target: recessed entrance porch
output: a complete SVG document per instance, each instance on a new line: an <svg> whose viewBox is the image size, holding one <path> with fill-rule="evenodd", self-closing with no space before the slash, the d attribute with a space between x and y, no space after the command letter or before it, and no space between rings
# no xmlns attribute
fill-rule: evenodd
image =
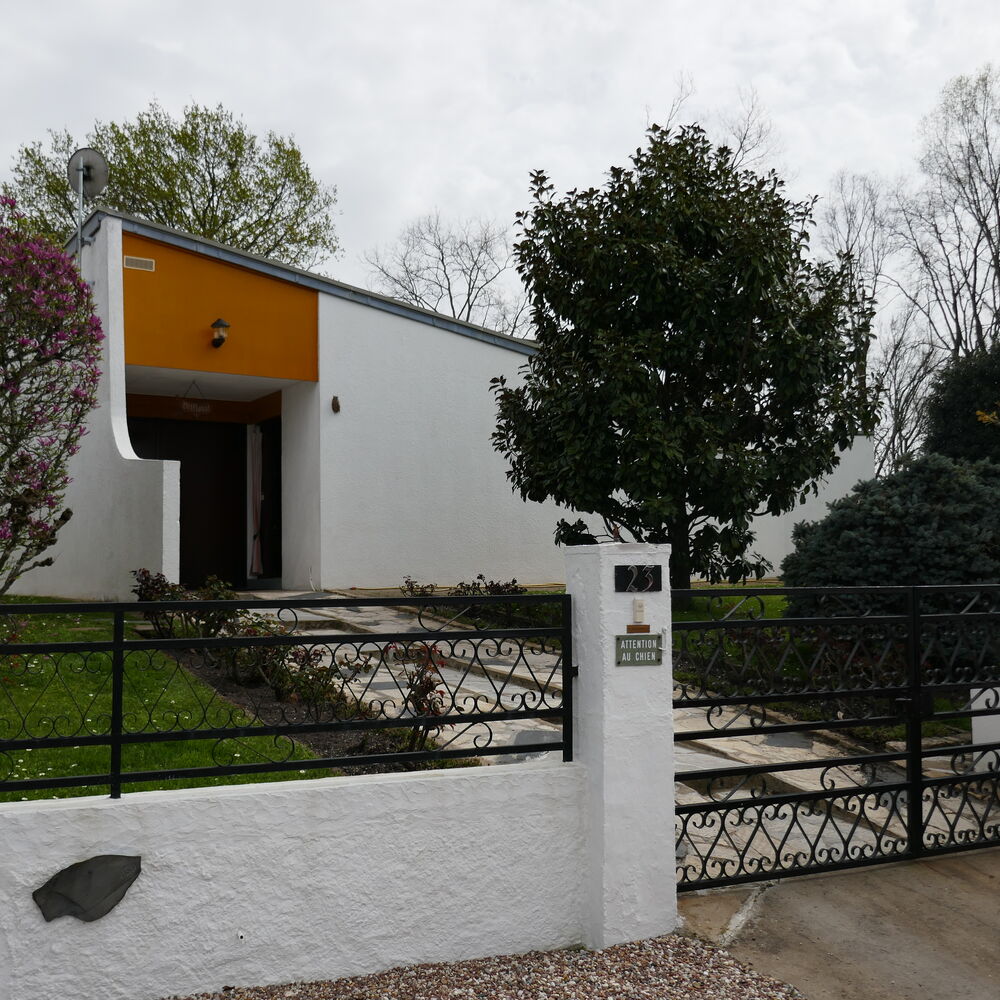
<svg viewBox="0 0 1000 1000"><path fill-rule="evenodd" d="M180 529L179 582L188 587L199 587L212 574L236 587L280 586L282 573L281 446L281 389L293 383L289 380L126 365L126 408L131 444L138 458L180 461Z"/></svg>

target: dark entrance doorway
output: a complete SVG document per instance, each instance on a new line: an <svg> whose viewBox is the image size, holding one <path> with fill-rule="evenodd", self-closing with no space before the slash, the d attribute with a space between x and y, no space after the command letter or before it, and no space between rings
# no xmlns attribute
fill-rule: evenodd
<svg viewBox="0 0 1000 1000"><path fill-rule="evenodd" d="M237 587L245 587L247 580L247 507L246 428L244 424L134 417L127 420L134 450L141 458L179 460L181 464L180 489L180 582L187 587L200 587L207 576L213 574Z"/></svg>
<svg viewBox="0 0 1000 1000"><path fill-rule="evenodd" d="M279 589L281 585L281 532L282 528L281 505L281 417L275 417L258 423L261 446L261 462L258 524L260 565L257 577L252 581L255 586ZM251 511L253 508L253 500L251 496ZM251 491L255 488L251 482Z"/></svg>

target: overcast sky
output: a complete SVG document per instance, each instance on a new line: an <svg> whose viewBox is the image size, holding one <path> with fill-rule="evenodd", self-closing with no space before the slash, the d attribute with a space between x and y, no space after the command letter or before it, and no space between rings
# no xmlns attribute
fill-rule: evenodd
<svg viewBox="0 0 1000 1000"><path fill-rule="evenodd" d="M5 179L18 146L61 127L82 139L93 121L129 119L155 99L176 116L190 102L225 105L256 130L293 134L316 176L338 186L342 256L325 269L337 278L366 285L362 251L391 241L403 224L436 207L455 217L485 215L506 221L527 204L528 171L544 167L559 190L600 183L608 165L623 163L642 139L646 122L662 120L684 74L697 88L685 119L738 106L742 89L754 88L782 138L781 162L793 179L795 196L823 193L837 168L897 173L912 163L918 123L949 78L1000 59L1000 4L995 0L576 0L326 0L148 0L4 1L0 38L0 92L3 96L0 177Z"/></svg>

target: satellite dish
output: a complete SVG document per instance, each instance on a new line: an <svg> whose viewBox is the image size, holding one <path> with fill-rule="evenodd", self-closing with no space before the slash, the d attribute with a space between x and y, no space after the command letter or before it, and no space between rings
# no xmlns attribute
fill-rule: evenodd
<svg viewBox="0 0 1000 1000"><path fill-rule="evenodd" d="M71 188L77 194L78 200L76 253L80 253L84 244L82 232L84 199L91 200L105 189L109 176L109 169L105 157L95 149L85 147L74 152L68 161L67 172Z"/></svg>
<svg viewBox="0 0 1000 1000"><path fill-rule="evenodd" d="M82 148L73 153L68 162L67 172L71 188L76 193L81 195L83 199L90 200L100 194L106 187L109 177L109 168L106 158L98 151L91 148Z"/></svg>

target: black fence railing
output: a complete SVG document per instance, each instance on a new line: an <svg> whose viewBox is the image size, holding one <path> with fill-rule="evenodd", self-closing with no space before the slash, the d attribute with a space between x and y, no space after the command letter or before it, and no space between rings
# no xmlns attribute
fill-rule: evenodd
<svg viewBox="0 0 1000 1000"><path fill-rule="evenodd" d="M0 801L58 793L120 795L123 789L160 787L457 765L488 757L557 753L572 760L572 654L568 595L526 595L514 597L428 597L0 605L0 722Z"/></svg>
<svg viewBox="0 0 1000 1000"><path fill-rule="evenodd" d="M681 610L673 626L675 737L678 753L677 855L679 889L693 889L873 864L934 853L1000 845L1000 586L705 590L674 595Z"/></svg>

